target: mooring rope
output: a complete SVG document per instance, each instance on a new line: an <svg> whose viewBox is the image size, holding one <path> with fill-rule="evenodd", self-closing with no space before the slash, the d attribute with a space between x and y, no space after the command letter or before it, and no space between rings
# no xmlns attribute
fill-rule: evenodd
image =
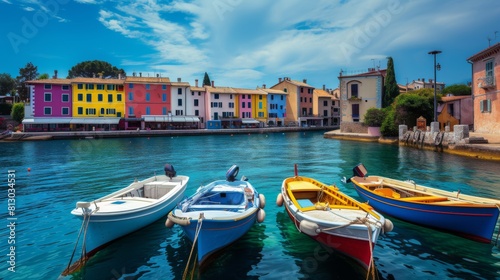
<svg viewBox="0 0 500 280"><path fill-rule="evenodd" d="M186 279L187 273L188 270L191 262L191 258L193 254L194 248L196 247L196 243L198 238L199 233L201 230L203 219L204 217L202 212L199 217L195 232L195 236L194 237L192 247L189 256L187 264L182 277L183 280ZM193 279L194 274L194 270L196 263L196 258L193 262L193 268L191 276L191 279Z"/></svg>

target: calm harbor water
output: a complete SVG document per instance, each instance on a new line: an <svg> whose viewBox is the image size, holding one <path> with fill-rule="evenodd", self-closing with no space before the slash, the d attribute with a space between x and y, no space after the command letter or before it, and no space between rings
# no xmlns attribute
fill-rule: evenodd
<svg viewBox="0 0 500 280"><path fill-rule="evenodd" d="M224 177L226 170L233 164L240 165L240 176L244 175L267 199L265 222L254 226L247 235L222 252L196 279L365 279L365 273L331 251L298 232L287 216L283 207L277 207L275 201L283 179L293 175L293 164L298 163L299 174L337 185L346 193L357 198L353 186L341 184L341 178L352 174L352 168L360 162L364 163L370 173L401 179L411 179L418 183L449 190L460 189L462 193L500 198L500 163L383 144L324 139L321 131L265 134L107 139L67 140L34 142L0 143L0 154L2 185L0 196L0 209L3 225L0 230L0 279L181 279L185 268L191 245L178 226L168 230L164 225L164 219L113 243L93 257L82 271L66 277L59 276L68 264L81 223L70 215L76 201L94 199L125 186L135 179L143 179L157 173L163 173L163 165L170 162L180 174L191 176L186 195L192 194L199 186ZM376 246L374 255L379 279L500 279L500 250L495 244L484 244L403 222L389 217L394 222L395 230L382 236ZM7 175L13 171L15 175L15 230L9 229ZM9 240L15 240L15 272L9 271L10 245Z"/></svg>

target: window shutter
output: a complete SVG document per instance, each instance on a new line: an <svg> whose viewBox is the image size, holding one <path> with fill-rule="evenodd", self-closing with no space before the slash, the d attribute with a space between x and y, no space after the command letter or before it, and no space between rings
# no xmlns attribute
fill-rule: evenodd
<svg viewBox="0 0 500 280"><path fill-rule="evenodd" d="M480 112L483 113L484 112L484 108L483 101L478 102L480 103Z"/></svg>
<svg viewBox="0 0 500 280"><path fill-rule="evenodd" d="M487 112L491 112L491 101L489 98L487 101Z"/></svg>

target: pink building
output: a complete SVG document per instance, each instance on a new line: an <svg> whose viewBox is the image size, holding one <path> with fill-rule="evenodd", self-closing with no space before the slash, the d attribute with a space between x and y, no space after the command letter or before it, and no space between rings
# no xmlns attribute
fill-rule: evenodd
<svg viewBox="0 0 500 280"><path fill-rule="evenodd" d="M472 64L472 82L471 86L474 105L474 131L484 133L500 134L500 85L495 82L500 79L500 42L488 48L483 50L467 59L468 62Z"/></svg>

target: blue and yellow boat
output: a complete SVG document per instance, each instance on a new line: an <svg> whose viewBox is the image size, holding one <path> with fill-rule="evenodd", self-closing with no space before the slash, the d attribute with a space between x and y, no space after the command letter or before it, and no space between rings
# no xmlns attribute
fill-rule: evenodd
<svg viewBox="0 0 500 280"><path fill-rule="evenodd" d="M404 181L378 176L367 176L366 168L360 163L353 170L355 175L347 181L353 182L356 192L375 209L380 212L412 223L444 231L473 240L486 243L491 242L500 211L500 200L462 194L458 191L451 192L417 184L412 181Z"/></svg>

